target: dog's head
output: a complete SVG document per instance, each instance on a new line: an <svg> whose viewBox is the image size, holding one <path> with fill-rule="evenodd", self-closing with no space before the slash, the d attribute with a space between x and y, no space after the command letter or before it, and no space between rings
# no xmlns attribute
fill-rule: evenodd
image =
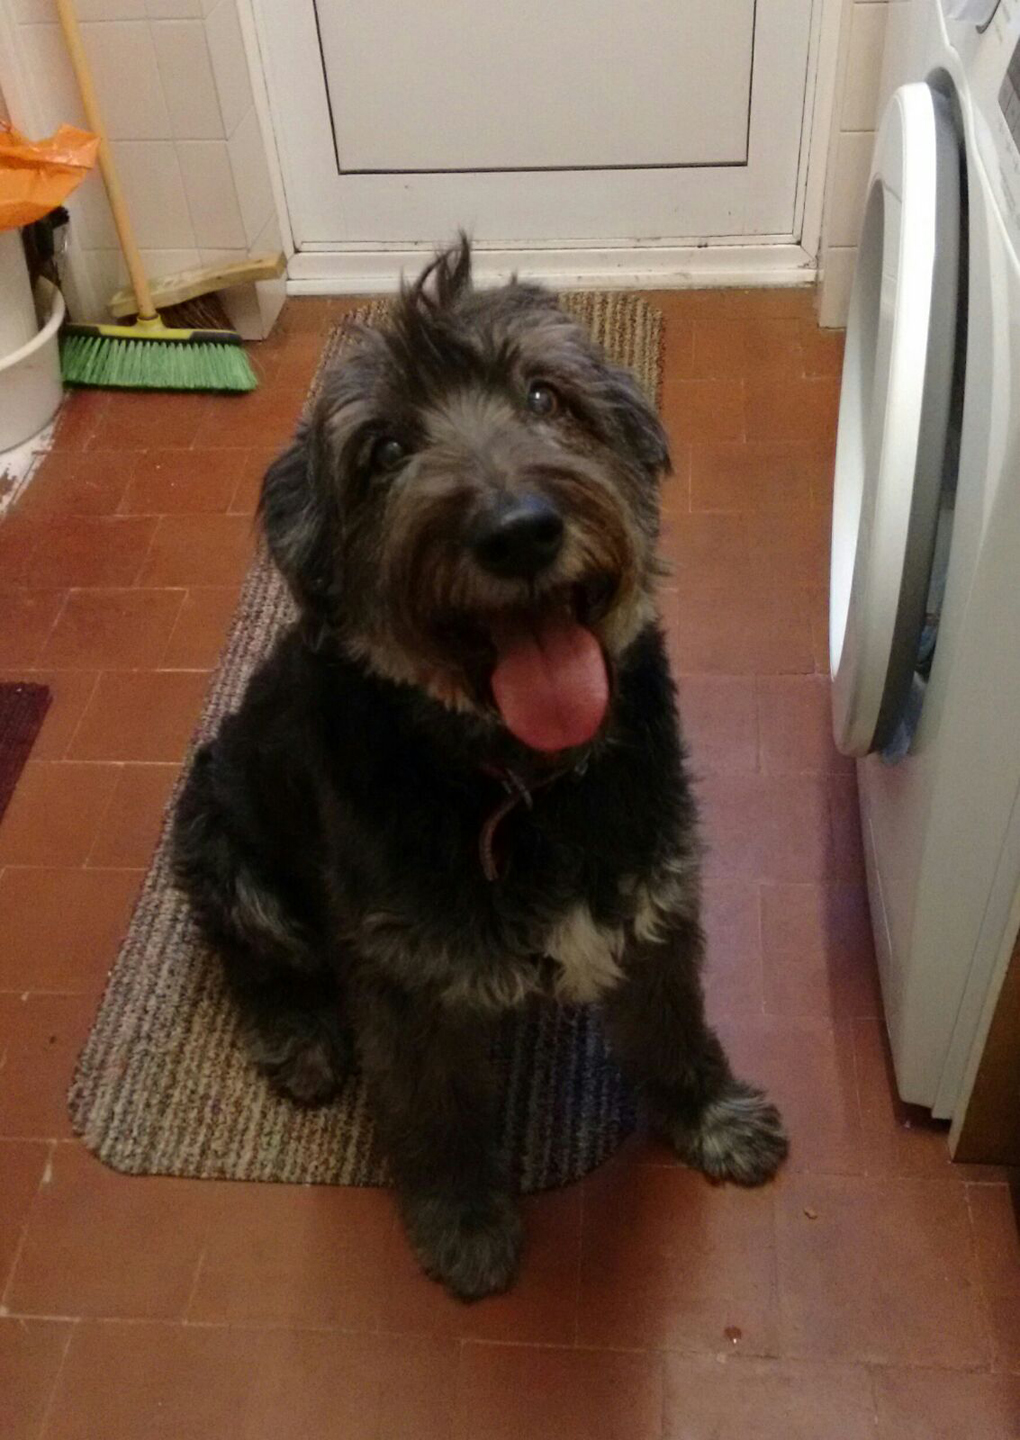
<svg viewBox="0 0 1020 1440"><path fill-rule="evenodd" d="M615 663L652 617L659 480L669 461L662 425L632 375L610 364L584 331L541 289L516 282L488 292L472 289L470 247L466 241L439 256L403 294L390 324L366 332L327 377L310 417L265 479L261 511L270 547L307 619L381 676L418 686L447 705L497 717L527 746L550 753L585 743L597 733L607 712Z"/></svg>

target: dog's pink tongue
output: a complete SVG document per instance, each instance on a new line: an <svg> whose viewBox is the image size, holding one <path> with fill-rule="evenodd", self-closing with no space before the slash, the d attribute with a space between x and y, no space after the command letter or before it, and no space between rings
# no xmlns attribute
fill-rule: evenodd
<svg viewBox="0 0 1020 1440"><path fill-rule="evenodd" d="M506 727L521 741L535 750L551 752L583 745L595 735L605 715L609 698L609 684L603 653L593 633L570 618L547 619L534 627L507 623L494 633L498 657L491 681L492 692Z"/></svg>

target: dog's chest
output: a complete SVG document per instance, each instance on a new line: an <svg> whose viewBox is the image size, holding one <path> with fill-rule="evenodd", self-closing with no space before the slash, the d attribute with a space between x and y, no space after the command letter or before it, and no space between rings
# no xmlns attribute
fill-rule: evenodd
<svg viewBox="0 0 1020 1440"><path fill-rule="evenodd" d="M621 962L624 945L624 934L621 928L602 925L596 921L587 905L582 902L575 905L549 930L543 951L554 964L554 989L560 998L577 1003L591 1003L618 984L622 977Z"/></svg>

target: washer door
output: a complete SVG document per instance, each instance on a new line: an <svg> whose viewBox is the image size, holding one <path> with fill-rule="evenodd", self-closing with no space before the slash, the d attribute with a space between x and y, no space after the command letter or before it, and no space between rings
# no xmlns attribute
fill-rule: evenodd
<svg viewBox="0 0 1020 1440"><path fill-rule="evenodd" d="M848 322L837 443L830 578L830 658L835 742L842 753L860 756L884 747L894 734L910 690L925 613L941 491L958 324L957 299L960 240L960 148L948 101L921 82L902 87L893 95L878 134Z"/></svg>

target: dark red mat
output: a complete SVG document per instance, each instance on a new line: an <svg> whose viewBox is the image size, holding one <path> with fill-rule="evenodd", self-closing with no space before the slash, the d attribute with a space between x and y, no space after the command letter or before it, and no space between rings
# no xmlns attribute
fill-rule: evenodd
<svg viewBox="0 0 1020 1440"><path fill-rule="evenodd" d="M46 685L26 683L2 683L0 687L0 820L2 818L51 702L51 691Z"/></svg>

